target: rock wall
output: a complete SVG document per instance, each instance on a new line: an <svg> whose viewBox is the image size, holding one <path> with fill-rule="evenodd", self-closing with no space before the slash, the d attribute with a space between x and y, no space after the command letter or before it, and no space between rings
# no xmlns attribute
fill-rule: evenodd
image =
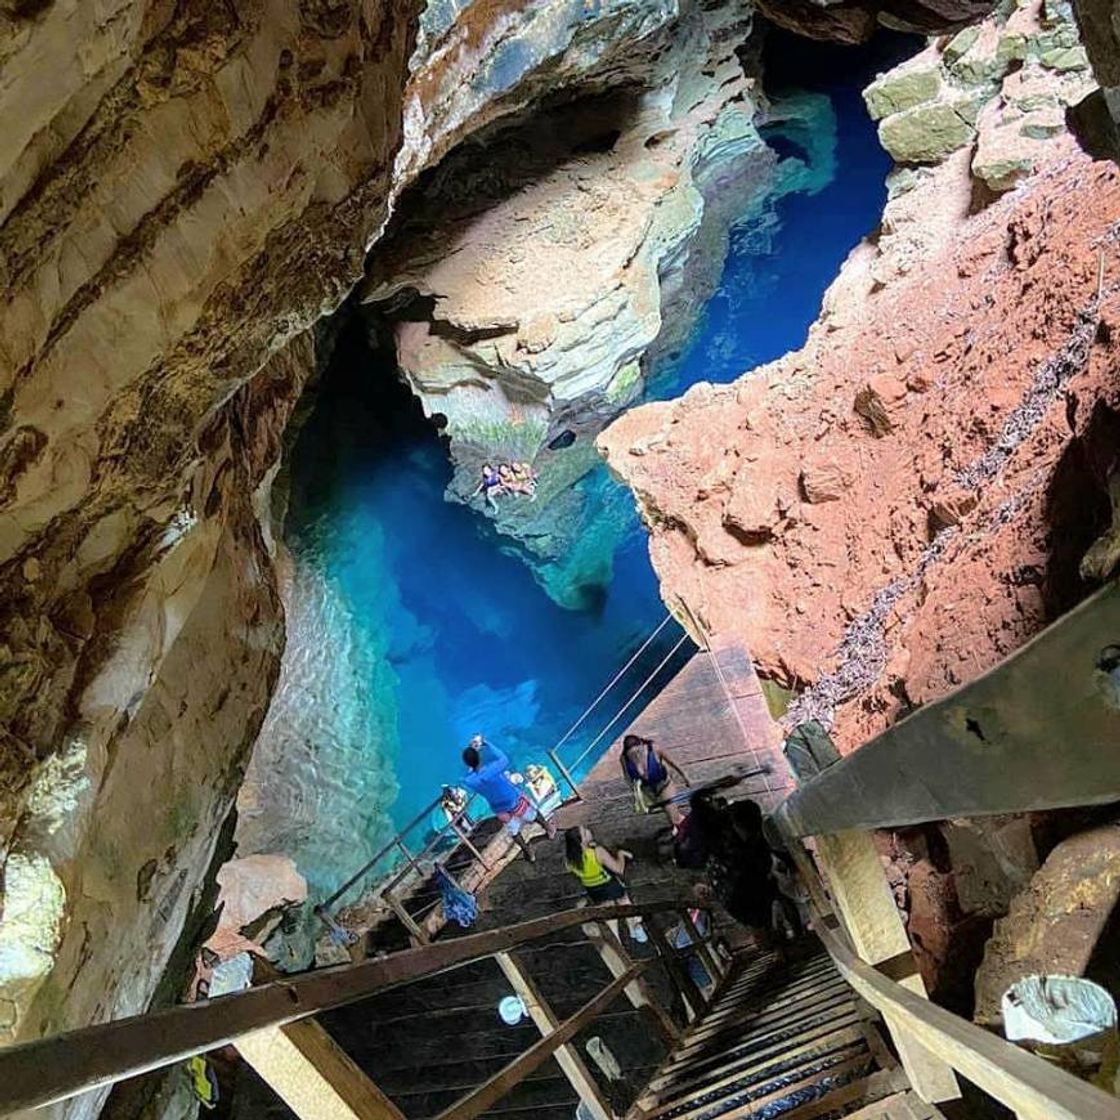
<svg viewBox="0 0 1120 1120"><path fill-rule="evenodd" d="M1120 289L1116 244L1120 197L1115 167L1093 163L1063 134L1049 138L1041 168L995 202L975 192L973 149L966 145L918 176L889 203L880 235L854 250L803 350L753 372L732 386L696 386L678 402L646 406L624 415L600 439L610 465L633 487L651 531L651 554L668 603L683 598L715 632L733 632L748 640L762 672L798 692L790 719L818 716L832 723L842 749L849 750L906 712L983 672L1085 593L1111 562L1081 571L1081 558L1112 520L1109 492L1118 406L1115 323Z"/></svg>
<svg viewBox="0 0 1120 1120"><path fill-rule="evenodd" d="M761 94L744 72L735 51L750 35L750 5L738 0L717 8L688 5L655 59L647 60L644 82L606 96L569 100L517 127L458 150L402 204L390 235L372 254L363 299L388 307L395 324L399 365L429 414L443 417L456 463L463 469L454 489L465 498L473 490L484 459L531 460L562 431L592 435L642 392L642 356L663 328L661 279L700 227L705 205L701 187L706 178L741 167L744 193L765 191L777 161L758 135L754 121ZM542 503L564 491L595 461L586 438L572 454L542 461Z"/></svg>
<svg viewBox="0 0 1120 1120"><path fill-rule="evenodd" d="M830 180L835 164L836 124L828 98L802 93L771 103L761 90L758 36L751 38L750 7L737 2L717 8L686 8L664 50L650 64L646 84L607 95L564 99L527 120L477 137L457 150L403 199L388 233L371 255L362 296L380 328L387 323L395 336L399 366L425 409L446 431L456 472L447 497L474 505L516 542L547 592L564 605L579 606L584 589L596 586L619 538L631 527L630 509L606 510L609 499L594 488L590 497L575 484L600 463L593 440L606 423L640 398L649 380L665 370L719 279L732 224L763 223L781 198L792 192L814 192ZM484 462L532 461L538 482L535 502L503 501L491 510L475 490ZM793 136L804 156L779 156L758 134L762 124Z"/></svg>
<svg viewBox="0 0 1120 1120"><path fill-rule="evenodd" d="M0 109L7 125L0 169L0 577L0 827L6 871L0 976L6 1037L25 1037L142 1009L200 888L276 678L284 629L266 539L258 521L286 421L313 361L305 330L350 292L398 194L465 136L569 84L612 86L644 58L643 44L670 30L678 8L667 0L501 2L480 6L337 0L84 4L60 0L0 8ZM96 1093L75 1107L88 1115L99 1105Z"/></svg>
<svg viewBox="0 0 1120 1120"><path fill-rule="evenodd" d="M978 185L996 194L1009 189L1050 157L1049 140L1066 132L1066 111L1096 90L1069 4L1060 0L1023 0L958 33L949 42L932 43L924 52L874 81L864 96L872 118L878 120L880 141L900 165L932 165L965 148L972 149L972 173ZM920 174L909 170L893 177L896 190L911 187Z"/></svg>

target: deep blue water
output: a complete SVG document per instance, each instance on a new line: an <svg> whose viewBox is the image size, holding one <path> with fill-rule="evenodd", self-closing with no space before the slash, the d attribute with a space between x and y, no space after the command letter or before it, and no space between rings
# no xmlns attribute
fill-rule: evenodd
<svg viewBox="0 0 1120 1120"><path fill-rule="evenodd" d="M337 703L367 709L356 719L347 712L348 734L369 737L363 749L395 768L399 791L389 813L399 826L461 772L460 751L468 736L481 730L523 764L552 745L665 613L630 494L599 467L579 483L586 511L578 557L535 574L475 510L443 500L450 473L445 447L393 374L390 355L371 353L359 328L344 333L292 457L292 498L286 535L299 564L314 568L333 588L359 644L390 662L393 672L357 681ZM697 380L724 382L801 344L827 287L847 253L876 225L885 199L884 179L889 167L858 94L874 71L874 57L791 42L782 36L771 47L770 93L779 95L800 74L799 89L821 94L807 127L788 122L764 133L782 155L816 151L817 179L731 232L731 250L719 284L679 357L653 379L650 392L660 398L675 396ZM590 577L597 581L582 610L563 609L550 598L541 582ZM651 668L681 632L671 624L642 666ZM849 68L844 79L834 80L838 58ZM590 720L589 735L604 722Z"/></svg>

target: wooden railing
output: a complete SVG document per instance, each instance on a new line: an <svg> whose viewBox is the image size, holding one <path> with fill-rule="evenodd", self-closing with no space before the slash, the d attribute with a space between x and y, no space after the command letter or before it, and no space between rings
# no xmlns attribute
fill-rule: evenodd
<svg viewBox="0 0 1120 1120"><path fill-rule="evenodd" d="M942 1057L951 1067L1023 1119L1034 1120L1116 1120L1120 1113L1120 1101L1077 1077L917 995L863 961L820 915L816 931L845 980L888 1021L903 1029L929 1051Z"/></svg>
<svg viewBox="0 0 1120 1120"><path fill-rule="evenodd" d="M633 963L623 953L610 924L629 917L641 917L652 933L671 978L679 977L680 950L671 949L656 926L660 916L676 914L680 921L692 922L685 903L671 901L640 905L607 905L578 908L501 928L437 942L379 958L292 975L233 994L100 1024L0 1050L0 1114L47 1105L210 1051L267 1028L282 1027L395 987L489 957L502 957L511 964L510 949L577 926L595 927L604 948L599 949L615 978L572 1018L549 1027L542 1040L483 1086L464 1097L447 1115L459 1118L475 1115L560 1048L618 996L625 992L636 1006L649 1005L649 991L638 987L649 962ZM692 927L695 943L691 948L713 963L713 981L722 975L722 964L710 950L709 941ZM697 998L692 988L683 996Z"/></svg>
<svg viewBox="0 0 1120 1120"><path fill-rule="evenodd" d="M1118 1120L1120 1100L928 1001L896 903L889 888L870 830L949 819L1120 801L1120 587L1114 581L987 674L937 703L926 706L842 760L819 724L802 725L787 738L786 754L801 785L772 818L810 891L816 931L847 982L883 1016L913 1088L930 1104L958 1097L957 1073L1026 1120ZM812 840L814 860L801 841Z"/></svg>
<svg viewBox="0 0 1120 1120"><path fill-rule="evenodd" d="M782 805L780 814L787 830L798 837L857 828L897 827L945 819L1106 803L1120 800L1120 583L1113 582L1072 610L992 670L943 699L924 706L819 775L806 775L801 788Z"/></svg>

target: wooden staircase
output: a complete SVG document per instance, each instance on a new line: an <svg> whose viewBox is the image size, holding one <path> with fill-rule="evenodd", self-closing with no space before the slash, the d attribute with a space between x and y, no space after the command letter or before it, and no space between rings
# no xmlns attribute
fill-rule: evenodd
<svg viewBox="0 0 1120 1120"><path fill-rule="evenodd" d="M855 1115L865 1120L912 1120L938 1115L909 1091L906 1077L883 1041L871 1013L841 977L828 956L812 938L782 956L773 953L739 958L704 1016L689 1028L629 1114L630 1120L736 1120L749 1117L805 1120Z"/></svg>

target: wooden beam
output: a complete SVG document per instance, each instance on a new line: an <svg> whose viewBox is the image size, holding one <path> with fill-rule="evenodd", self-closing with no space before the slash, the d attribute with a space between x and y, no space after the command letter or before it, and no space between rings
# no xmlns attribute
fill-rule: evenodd
<svg viewBox="0 0 1120 1120"><path fill-rule="evenodd" d="M898 1087L898 1080L892 1072L879 1071L859 1080L839 1086L817 1099L783 1114L783 1120L814 1120L855 1104L860 1106L885 1099ZM851 1120L865 1110L861 1106L857 1112L847 1114L847 1120Z"/></svg>
<svg viewBox="0 0 1120 1120"><path fill-rule="evenodd" d="M271 1027L242 1036L237 1043L237 1051L301 1120L404 1120L403 1114L377 1087L334 1041L322 1026L311 1018L280 1027Z"/></svg>
<svg viewBox="0 0 1120 1120"><path fill-rule="evenodd" d="M642 972L647 963L643 962L635 965L622 976L615 979L572 1017L557 1025L530 1049L507 1065L485 1084L464 1097L440 1114L437 1120L471 1120L490 1107L555 1053L559 1059L561 1051L571 1039L622 993L626 986ZM613 1114L607 1105L605 1115L609 1119Z"/></svg>
<svg viewBox="0 0 1120 1120"><path fill-rule="evenodd" d="M669 942L665 933L651 920L644 923L647 932L684 1004L689 1021L698 1019L702 1014L706 1006L703 995L688 969Z"/></svg>
<svg viewBox="0 0 1120 1120"><path fill-rule="evenodd" d="M100 1024L14 1046L0 1048L0 1114L49 1104L227 1045L250 1031L291 1023L422 977L427 977L588 921L623 919L679 909L680 902L636 905L609 904L562 912L486 932L467 935L365 961L309 971L229 995Z"/></svg>
<svg viewBox="0 0 1120 1120"><path fill-rule="evenodd" d="M510 953L499 953L494 957L515 992L521 999L529 1015L545 1040L553 1038L561 1028L560 1022L527 972ZM576 1049L562 1040L554 1049L557 1063L577 1094L596 1120L611 1120L613 1113L597 1082ZM615 980L625 979L624 989L640 974L642 968L632 967ZM501 1071L500 1076L517 1064L518 1059Z"/></svg>
<svg viewBox="0 0 1120 1120"><path fill-rule="evenodd" d="M857 953L864 962L875 965L912 952L909 940L870 834L858 829L833 835L817 837L817 853L838 913ZM943 1101L958 1098L960 1091L952 1068L885 1014L884 1018L912 1087L926 1101ZM910 991L923 998L927 995L921 976L916 970L901 983Z"/></svg>
<svg viewBox="0 0 1120 1120"><path fill-rule="evenodd" d="M388 903L396 916L409 935L414 946L420 946L428 944L430 940L424 930L417 924L393 890L387 889L382 892L381 897Z"/></svg>
<svg viewBox="0 0 1120 1120"><path fill-rule="evenodd" d="M924 707L801 786L778 810L791 831L802 837L857 828L893 827L951 818L1052 809L1120 801L1120 679L1120 668L1110 670L1105 651L1120 644L1120 584L1113 581L989 672L949 696Z"/></svg>
<svg viewBox="0 0 1120 1120"><path fill-rule="evenodd" d="M681 1034L671 1017L654 994L644 977L637 977L625 990L631 1005L645 1015L658 1032L670 1046L675 1045ZM607 923L586 923L582 928L588 939L596 948L612 977L617 978L628 971L633 963L618 937Z"/></svg>
<svg viewBox="0 0 1120 1120"><path fill-rule="evenodd" d="M838 967L853 988L887 1020L897 1022L926 1048L940 1055L962 1075L1019 1116L1051 1120L1116 1120L1119 1111L1117 1099L1029 1052L932 1003L887 978L857 956L838 934L822 927L816 931Z"/></svg>

